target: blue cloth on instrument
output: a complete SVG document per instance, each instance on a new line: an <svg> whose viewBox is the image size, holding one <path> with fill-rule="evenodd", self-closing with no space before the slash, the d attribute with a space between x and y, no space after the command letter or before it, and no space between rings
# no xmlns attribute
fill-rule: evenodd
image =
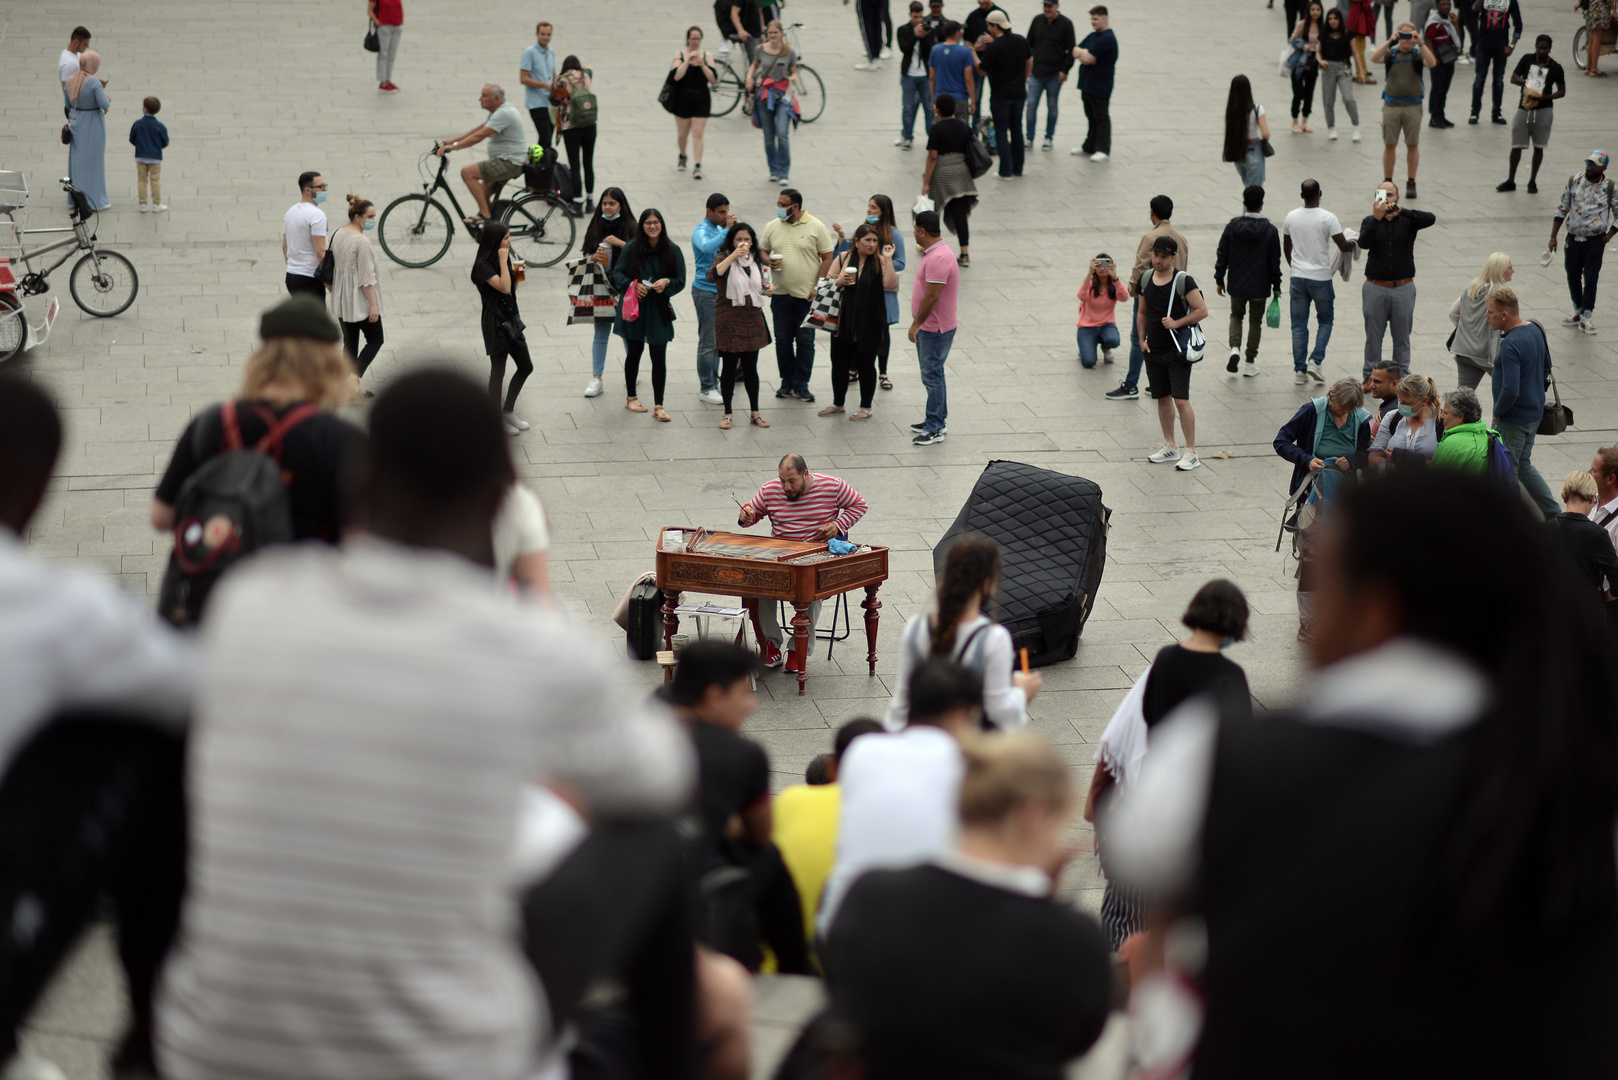
<svg viewBox="0 0 1618 1080"><path fill-rule="evenodd" d="M833 554L841 555L852 553L858 549L858 545L852 543L845 540L833 538L828 543L828 550Z"/></svg>

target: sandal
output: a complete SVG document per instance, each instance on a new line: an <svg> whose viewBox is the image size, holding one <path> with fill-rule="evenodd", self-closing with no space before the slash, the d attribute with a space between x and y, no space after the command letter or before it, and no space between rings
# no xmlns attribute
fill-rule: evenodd
<svg viewBox="0 0 1618 1080"><path fill-rule="evenodd" d="M762 428L767 428L771 426L769 422L762 417L759 413L752 413L750 419L750 423L755 426Z"/></svg>
<svg viewBox="0 0 1618 1080"><path fill-rule="evenodd" d="M842 413L846 410L842 406L832 405L819 411L818 415L823 417Z"/></svg>
<svg viewBox="0 0 1618 1080"><path fill-rule="evenodd" d="M892 391L893 385L888 376L884 375L880 379L880 389Z"/></svg>
<svg viewBox="0 0 1618 1080"><path fill-rule="evenodd" d="M732 429L733 423L733 419L731 414L725 414L719 423L718 427L722 430L728 430Z"/></svg>
<svg viewBox="0 0 1618 1080"><path fill-rule="evenodd" d="M866 410L862 409L849 416L849 421L860 421L870 419L872 414Z"/></svg>
<svg viewBox="0 0 1618 1080"><path fill-rule="evenodd" d="M626 399L625 408L631 412L644 413L648 411L644 405L640 403L636 397L631 397Z"/></svg>
<svg viewBox="0 0 1618 1080"><path fill-rule="evenodd" d="M492 223L493 219L479 214L475 214L463 218L463 222L470 227L478 228Z"/></svg>
<svg viewBox="0 0 1618 1080"><path fill-rule="evenodd" d="M653 419L662 422L669 422L671 418L662 405L655 405L652 411Z"/></svg>

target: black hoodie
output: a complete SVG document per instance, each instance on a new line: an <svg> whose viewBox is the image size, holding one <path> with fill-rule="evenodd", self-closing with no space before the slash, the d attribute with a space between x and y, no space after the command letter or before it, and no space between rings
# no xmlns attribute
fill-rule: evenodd
<svg viewBox="0 0 1618 1080"><path fill-rule="evenodd" d="M1244 215L1231 219L1227 225L1218 244L1214 281L1233 297L1248 300L1266 298L1281 287L1282 279L1280 266L1281 244L1277 227L1266 218Z"/></svg>

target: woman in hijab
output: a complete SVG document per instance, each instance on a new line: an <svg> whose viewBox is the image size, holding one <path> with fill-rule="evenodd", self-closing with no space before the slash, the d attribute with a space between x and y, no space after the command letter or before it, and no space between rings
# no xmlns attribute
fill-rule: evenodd
<svg viewBox="0 0 1618 1080"><path fill-rule="evenodd" d="M100 79L95 77L102 60L95 51L86 51L80 56L80 70L68 79L65 89L66 98L71 110L69 164L70 182L85 196L92 210L102 210L111 207L106 190L104 160L106 141L104 114L111 104Z"/></svg>
<svg viewBox="0 0 1618 1080"><path fill-rule="evenodd" d="M848 418L856 421L869 419L876 385L876 356L889 339L885 290L897 287L897 275L892 262L894 246L879 247L882 235L878 226L863 222L855 231L852 249L840 258L836 277L843 289L837 328L831 344L834 403L820 411L821 417L843 413L850 373L857 373L860 386L860 408Z"/></svg>
<svg viewBox="0 0 1618 1080"><path fill-rule="evenodd" d="M720 385L724 414L719 427L728 431L732 426L732 397L739 372L749 399L751 424L762 428L771 426L759 413L758 351L772 343L763 311L763 299L771 295L772 287L753 253L758 243L753 228L739 221L727 234L708 273L709 280L719 286L714 313L715 346L722 362Z"/></svg>

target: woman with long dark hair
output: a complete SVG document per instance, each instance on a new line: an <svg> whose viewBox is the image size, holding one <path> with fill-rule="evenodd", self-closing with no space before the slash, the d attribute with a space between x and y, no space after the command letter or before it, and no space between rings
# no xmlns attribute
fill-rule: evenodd
<svg viewBox="0 0 1618 1080"><path fill-rule="evenodd" d="M957 538L948 549L943 576L937 584L936 611L913 616L907 623L901 639L897 688L883 723L892 732L905 727L909 713L908 687L912 671L930 658L941 657L977 672L982 681L985 724L1007 731L1027 725L1027 705L1038 693L1043 682L1038 672L1013 671L1015 656L1010 632L982 612L995 598L1003 570L999 545L987 537L968 533Z"/></svg>
<svg viewBox="0 0 1618 1080"><path fill-rule="evenodd" d="M1244 186L1257 185L1262 186L1265 176L1265 163L1261 142L1270 138L1264 107L1254 103L1251 83L1246 75L1237 75L1232 79L1227 100L1222 160L1233 163Z"/></svg>
<svg viewBox="0 0 1618 1080"><path fill-rule="evenodd" d="M764 313L764 301L774 290L754 252L758 249L757 234L748 223L737 222L726 235L708 272L709 279L718 286L714 312L714 340L721 361L720 390L725 412L718 427L728 430L733 426L732 400L738 374L749 399L751 424L763 428L771 426L759 412L759 381L757 367L759 350L772 343Z"/></svg>
<svg viewBox="0 0 1618 1080"><path fill-rule="evenodd" d="M634 217L626 196L620 187L611 186L604 190L587 226L581 251L584 257L594 259L600 263L610 279L612 268L623 249L634 234ZM592 376L583 395L588 398L599 396L604 392L603 379L606 357L616 315L616 308L608 310L610 317L595 320L592 347Z"/></svg>
<svg viewBox="0 0 1618 1080"><path fill-rule="evenodd" d="M1118 272L1109 254L1101 253L1091 260L1088 274L1078 290L1079 312L1076 336L1080 362L1088 370L1097 365L1097 345L1102 349L1106 363L1113 363L1112 353L1122 342L1114 313L1117 303L1129 297L1128 289L1120 282Z"/></svg>
<svg viewBox="0 0 1618 1080"><path fill-rule="evenodd" d="M865 222L876 227L879 235L879 248L893 246L892 264L896 272L904 271L906 264L906 250L902 231L898 228L892 199L884 194L874 194L868 200ZM883 390L893 390L893 384L888 376L888 362L891 343L891 330L889 337L882 342L877 354L879 384ZM891 327L900 321L897 283L894 288L886 290L884 295L887 312L887 324ZM842 225L834 223L832 228L838 233L839 243L833 254L840 254L852 245L843 235Z"/></svg>
<svg viewBox="0 0 1618 1080"><path fill-rule="evenodd" d="M671 419L663 406L666 375L666 345L674 338L673 326L676 316L669 300L686 287L684 258L680 248L669 240L660 210L646 209L640 215L633 238L623 250L610 274L614 285L621 295L634 288L640 307L636 319L625 320L621 301L613 331L624 339L626 353L625 366L627 393L625 408L633 412L647 411L636 395L641 352L650 351L654 397L653 418L664 423Z"/></svg>
<svg viewBox="0 0 1618 1080"><path fill-rule="evenodd" d="M533 367L515 294L517 282L511 256L509 228L496 221L482 226L478 248L470 276L482 300L481 328L491 367L489 390L497 405L501 405L501 396L507 358L511 359L515 369L502 405L503 417L508 434L515 436L531 426L514 413L515 402Z"/></svg>
<svg viewBox="0 0 1618 1080"><path fill-rule="evenodd" d="M1292 30L1291 41L1302 42L1303 56L1291 73L1293 95L1291 103L1292 129L1293 134L1313 133L1307 121L1312 111L1315 85L1318 77L1317 62L1321 38L1326 30L1321 0L1311 0L1304 15Z"/></svg>
<svg viewBox="0 0 1618 1080"><path fill-rule="evenodd" d="M1403 1076L1605 1076L1618 1058L1618 851L1618 658L1601 614L1550 534L1514 489L1456 472L1407 470L1348 489L1334 503L1318 554L1317 632L1309 648L1318 671L1298 717L1242 725L1190 710L1159 726L1137 784L1121 800L1101 838L1115 871L1160 910L1194 919L1199 950L1198 1013L1205 1018L1192 1066L1198 1077L1258 1076L1328 1051L1332 1076L1361 1076L1392 1070ZM1507 619L1491 591L1447 586L1480 581L1510 582L1513 599ZM1400 543L1390 552L1387 531L1397 521Z"/></svg>
<svg viewBox="0 0 1618 1080"><path fill-rule="evenodd" d="M897 289L899 279L892 263L893 245L880 246L880 228L866 221L855 230L853 246L837 259L832 273L842 286L838 325L831 344L833 404L821 410L819 416L842 414L851 372L857 375L860 385L860 409L848 418L855 421L869 419L876 386L876 357L889 341L886 290Z"/></svg>
<svg viewBox="0 0 1618 1080"><path fill-rule="evenodd" d="M560 118L560 130L567 153L573 189L567 194L576 211L583 211L593 200L595 177L593 159L597 131L595 103L592 84L593 70L583 67L577 56L568 55L562 62L560 73L555 81L552 97L563 102Z"/></svg>
<svg viewBox="0 0 1618 1080"><path fill-rule="evenodd" d="M1322 84L1321 90L1329 140L1336 141L1335 101L1339 92L1352 125L1353 142L1360 142L1359 114L1352 90L1354 83L1353 37L1347 30L1342 11L1334 6L1326 12L1323 32L1316 57Z"/></svg>

